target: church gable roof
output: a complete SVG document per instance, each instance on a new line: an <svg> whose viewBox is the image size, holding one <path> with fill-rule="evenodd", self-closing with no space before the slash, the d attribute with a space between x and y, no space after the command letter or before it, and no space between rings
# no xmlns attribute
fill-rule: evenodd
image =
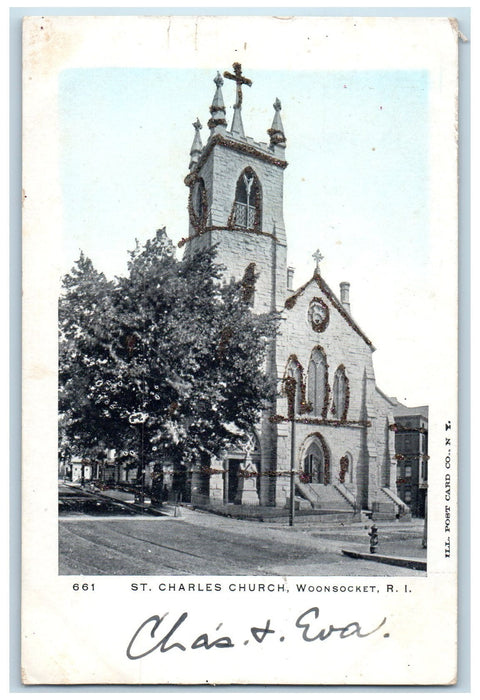
<svg viewBox="0 0 480 700"><path fill-rule="evenodd" d="M285 308L290 311L295 305L297 300L312 283L315 283L330 301L332 305L339 313L347 323L363 340L374 352L375 348L370 340L356 323L321 276L318 271L315 271L313 277L308 281L293 294L286 299Z"/></svg>
<svg viewBox="0 0 480 700"><path fill-rule="evenodd" d="M390 406L394 407L399 404L398 403L394 398L388 396L376 385L375 384L375 389L378 395L379 394Z"/></svg>

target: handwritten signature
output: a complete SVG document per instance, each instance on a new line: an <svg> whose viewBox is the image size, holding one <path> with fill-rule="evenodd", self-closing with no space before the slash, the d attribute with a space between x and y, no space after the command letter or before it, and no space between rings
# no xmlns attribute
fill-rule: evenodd
<svg viewBox="0 0 480 700"><path fill-rule="evenodd" d="M215 636L202 633L195 638L192 642L188 641L188 626L184 624L189 616L187 612L183 612L170 627L164 621L170 613L166 612L163 616L153 615L141 623L129 642L126 652L127 657L132 660L138 660L156 651L163 653L176 649L184 652L188 649L227 649L236 647L230 635L216 636L223 623L219 624L215 631ZM350 622L343 626L336 626L330 623L323 626L319 620L320 612L319 607L312 607L299 615L295 623L296 630L301 630L301 639L306 642L323 642L335 635L340 639L355 637L363 639L372 635L380 630L387 621L386 617L373 629L364 632L362 625L356 621ZM271 620L267 619L263 626L250 628L251 639L260 644L271 635L278 634L271 626ZM286 638L279 635L279 641L283 642ZM243 641L244 645L250 643L248 639ZM384 637L389 637L389 633L384 633Z"/></svg>

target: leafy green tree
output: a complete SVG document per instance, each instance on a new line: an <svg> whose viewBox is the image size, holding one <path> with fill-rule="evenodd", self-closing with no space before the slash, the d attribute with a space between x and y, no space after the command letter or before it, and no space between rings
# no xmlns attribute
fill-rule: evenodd
<svg viewBox="0 0 480 700"><path fill-rule="evenodd" d="M117 364L112 354L112 334L115 330L116 322L114 304L115 285L107 280L103 274L96 271L91 261L82 253L69 274L64 277L62 293L59 302L59 384L60 444L63 451L90 456L97 450L100 441L117 444L119 427L112 419L110 396L110 383L117 375Z"/></svg>
<svg viewBox="0 0 480 700"><path fill-rule="evenodd" d="M241 433L251 431L261 411L273 396L274 388L263 372L267 341L275 332L276 320L270 316L252 314L241 282L224 284L213 250L204 250L179 262L175 257L173 247L164 230L160 230L153 239L131 251L127 275L110 282L82 255L72 272L64 278L64 290L60 302L60 409L69 439L81 450L93 450L100 441L123 452L134 452L139 460L139 470L150 461L160 462L166 454L178 464L209 466L211 457L238 440Z"/></svg>

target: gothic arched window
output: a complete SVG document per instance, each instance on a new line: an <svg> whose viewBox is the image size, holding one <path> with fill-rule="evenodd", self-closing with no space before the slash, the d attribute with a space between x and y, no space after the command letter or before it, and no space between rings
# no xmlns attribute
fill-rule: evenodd
<svg viewBox="0 0 480 700"><path fill-rule="evenodd" d="M240 228L250 230L261 230L261 194L259 181L252 168L246 168L239 177L236 187L234 209L234 226Z"/></svg>
<svg viewBox="0 0 480 700"><path fill-rule="evenodd" d="M189 205L190 223L196 228L204 228L207 220L208 207L208 203L205 184L202 178L197 178L192 186L191 191Z"/></svg>
<svg viewBox="0 0 480 700"><path fill-rule="evenodd" d="M328 372L326 358L324 352L320 347L316 347L312 352L308 368L308 400L314 415L319 416L326 417L327 409L327 392Z"/></svg>
<svg viewBox="0 0 480 700"><path fill-rule="evenodd" d="M199 178L194 187L193 204L194 211L197 217L201 217L203 212L205 208L205 201L206 197L205 186L203 179Z"/></svg>
<svg viewBox="0 0 480 700"><path fill-rule="evenodd" d="M292 357L289 362L284 382L284 386L287 396L289 415L295 415L301 413L302 403L303 375L302 368L296 357Z"/></svg>
<svg viewBox="0 0 480 700"><path fill-rule="evenodd" d="M336 369L333 387L333 398L332 413L340 420L345 420L348 412L349 396L349 390L348 379L346 375L344 366L342 364Z"/></svg>
<svg viewBox="0 0 480 700"><path fill-rule="evenodd" d="M347 452L340 458L340 462L339 479L340 483L353 483L353 473L352 464L353 464L351 455Z"/></svg>

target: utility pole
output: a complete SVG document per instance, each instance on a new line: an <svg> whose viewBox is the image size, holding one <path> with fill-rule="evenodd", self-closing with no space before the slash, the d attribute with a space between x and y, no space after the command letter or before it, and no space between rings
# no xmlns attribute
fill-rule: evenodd
<svg viewBox="0 0 480 700"><path fill-rule="evenodd" d="M295 493L295 422L294 415L291 419L291 453L290 476L290 503L289 526L293 526L294 522Z"/></svg>
<svg viewBox="0 0 480 700"><path fill-rule="evenodd" d="M294 522L295 494L295 404L297 385L297 380L292 376L288 376L285 381L285 386L288 402L288 416L290 423L291 448L290 469L290 499L289 522L289 526L293 526Z"/></svg>

